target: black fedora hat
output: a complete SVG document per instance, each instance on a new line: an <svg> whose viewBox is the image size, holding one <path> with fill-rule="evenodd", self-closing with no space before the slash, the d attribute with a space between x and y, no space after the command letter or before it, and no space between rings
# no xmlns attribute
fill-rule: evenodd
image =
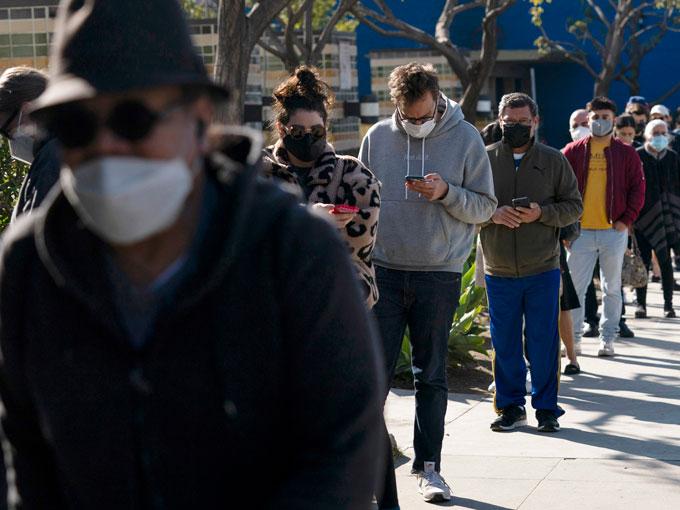
<svg viewBox="0 0 680 510"><path fill-rule="evenodd" d="M214 83L209 77L201 58L194 49L184 13L177 0L61 0L56 23L55 40L50 59L50 81L47 89L36 101L33 112L38 114L55 106L108 93L115 93L166 85L194 85L206 87L214 95L223 99L228 98L228 90Z"/></svg>

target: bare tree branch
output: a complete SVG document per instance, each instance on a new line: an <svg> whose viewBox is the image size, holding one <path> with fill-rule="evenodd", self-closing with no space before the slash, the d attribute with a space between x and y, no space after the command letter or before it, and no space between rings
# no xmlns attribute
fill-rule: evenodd
<svg viewBox="0 0 680 510"><path fill-rule="evenodd" d="M599 20L604 24L607 29L611 28L610 27L610 23L609 21L604 14L600 6L596 4L594 0L587 0L588 5L590 6L597 15Z"/></svg>
<svg viewBox="0 0 680 510"><path fill-rule="evenodd" d="M324 47L330 41L334 28L340 21L351 9L357 2L359 0L340 0L336 8L331 17L325 25L319 37L315 48L311 55L311 59L317 62L320 58Z"/></svg>
<svg viewBox="0 0 680 510"><path fill-rule="evenodd" d="M672 96L679 91L680 91L680 82L676 83L676 84L663 94L654 100L653 103L662 103L668 98Z"/></svg>

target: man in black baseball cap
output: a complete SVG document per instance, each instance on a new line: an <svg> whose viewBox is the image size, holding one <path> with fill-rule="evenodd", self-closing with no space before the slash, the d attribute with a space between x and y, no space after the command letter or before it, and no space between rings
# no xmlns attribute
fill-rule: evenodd
<svg viewBox="0 0 680 510"><path fill-rule="evenodd" d="M59 9L49 87L37 102L32 117L54 135L61 145L64 163L58 184L32 216L20 218L4 236L0 265L0 392L4 405L3 430L11 450L18 496L24 509L229 508L243 499L258 499L242 507L289 509L368 509L376 479L383 392L378 348L343 244L325 221L311 217L290 195L257 179L258 137L228 136L234 143L211 153L206 133L216 105L228 92L210 81L192 45L183 14L176 0L66 0Z"/></svg>

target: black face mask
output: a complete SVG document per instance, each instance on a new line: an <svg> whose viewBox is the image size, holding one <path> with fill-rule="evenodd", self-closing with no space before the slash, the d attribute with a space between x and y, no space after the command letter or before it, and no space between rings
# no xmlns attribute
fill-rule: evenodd
<svg viewBox="0 0 680 510"><path fill-rule="evenodd" d="M291 135L286 135L283 139L283 145L294 157L304 162L313 162L324 152L326 145L326 138L314 138L310 133L306 133L302 138L298 139L293 138Z"/></svg>
<svg viewBox="0 0 680 510"><path fill-rule="evenodd" d="M504 142L508 144L513 148L518 148L523 146L530 142L531 138L531 126L527 126L522 124L511 124L502 126L502 138Z"/></svg>

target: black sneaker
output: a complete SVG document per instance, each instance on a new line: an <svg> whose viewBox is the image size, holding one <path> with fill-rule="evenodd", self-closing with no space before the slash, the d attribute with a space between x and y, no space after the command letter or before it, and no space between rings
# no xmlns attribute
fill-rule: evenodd
<svg viewBox="0 0 680 510"><path fill-rule="evenodd" d="M564 374L567 375L575 375L579 373L580 373L580 366L576 363L571 363L567 364L564 370Z"/></svg>
<svg viewBox="0 0 680 510"><path fill-rule="evenodd" d="M512 430L518 427L527 425L527 417L524 408L519 406L511 406L502 410L502 414L497 419L493 421L490 427L491 430L500 432Z"/></svg>
<svg viewBox="0 0 680 510"><path fill-rule="evenodd" d="M641 319L646 318L647 318L647 314L646 307L642 305L638 304L636 308L635 314L635 318Z"/></svg>
<svg viewBox="0 0 680 510"><path fill-rule="evenodd" d="M599 329L597 325L591 323L585 323L588 325L582 335L583 337L587 337L591 338L595 337L599 337Z"/></svg>
<svg viewBox="0 0 680 510"><path fill-rule="evenodd" d="M667 318L676 318L677 316L673 308L666 308L664 311L664 316Z"/></svg>
<svg viewBox="0 0 680 510"><path fill-rule="evenodd" d="M619 336L622 338L632 338L635 336L631 329L629 328L624 320L621 320L619 324Z"/></svg>
<svg viewBox="0 0 680 510"><path fill-rule="evenodd" d="M537 410L536 415L538 422L538 426L537 430L540 432L552 433L560 431L560 426L558 421L552 412L548 410Z"/></svg>

